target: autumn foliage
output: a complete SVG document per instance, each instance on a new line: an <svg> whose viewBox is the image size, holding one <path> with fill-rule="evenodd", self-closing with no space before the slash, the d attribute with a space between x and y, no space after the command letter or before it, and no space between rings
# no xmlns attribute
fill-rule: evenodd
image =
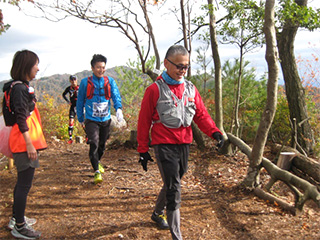
<svg viewBox="0 0 320 240"><path fill-rule="evenodd" d="M239 115L241 120L241 127L240 136L246 143L251 143L255 136L257 127L261 118L266 94L266 79L263 78L258 81L253 69L246 69L241 93L241 103L239 111ZM121 94L123 103L123 113L128 125L128 130L136 130L140 105L146 87L153 82L141 74L138 70L132 71L132 67L139 69L135 62L128 68L123 68L119 67L117 70L118 75L117 80ZM306 100L309 119L314 134L315 146L315 155L319 157L320 151L320 112L319 67L319 61L314 53L310 60L299 57L297 61L299 67L300 73L307 96ZM47 137L56 136L61 139L67 139L68 135L67 131L68 127L68 112L69 106L56 99L48 94L45 94L40 98L43 99L39 104L44 130ZM290 121L289 109L284 86L279 86L278 93L277 110L269 135L269 141L285 145L291 145L292 128ZM223 95L224 117L224 126L226 131L230 132L231 127L234 98L234 79L231 75L237 75L237 67L235 62L235 65L224 66L223 77ZM204 89L203 84L200 76L194 75L191 80L195 83L203 98L204 103L214 120L215 108L213 76ZM77 121L75 121L74 135L85 135ZM115 111L112 109L112 115Z"/></svg>

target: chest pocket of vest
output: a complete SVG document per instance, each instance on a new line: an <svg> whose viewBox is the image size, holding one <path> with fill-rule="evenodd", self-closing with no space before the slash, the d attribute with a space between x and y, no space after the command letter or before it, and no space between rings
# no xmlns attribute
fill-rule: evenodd
<svg viewBox="0 0 320 240"><path fill-rule="evenodd" d="M169 88L164 82L160 82L156 81L159 88L159 98L156 109L157 109L161 123L167 127L172 128L178 128L181 126L187 127L191 125L194 116L196 111L195 98L194 100L195 95L195 91L192 84L186 81L186 87L181 99L178 98Z"/></svg>
<svg viewBox="0 0 320 240"><path fill-rule="evenodd" d="M184 127L190 126L192 122L194 116L196 112L196 107L194 98L189 98L186 96L184 96L188 99L186 99L185 112L185 119L184 124L183 122Z"/></svg>
<svg viewBox="0 0 320 240"><path fill-rule="evenodd" d="M170 128L176 128L181 126L182 124L181 113L182 109L181 108L181 104L175 103L176 102L172 99L173 100L160 100L157 108L160 120L164 125Z"/></svg>

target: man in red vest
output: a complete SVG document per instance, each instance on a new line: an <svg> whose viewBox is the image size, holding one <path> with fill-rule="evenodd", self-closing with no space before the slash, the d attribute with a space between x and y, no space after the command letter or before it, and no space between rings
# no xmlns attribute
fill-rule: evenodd
<svg viewBox="0 0 320 240"><path fill-rule="evenodd" d="M197 89L191 82L183 78L189 67L189 53L183 46L177 45L172 45L167 52L164 61L164 65L166 69L158 78L156 82L152 84L146 89L141 105L138 123L138 151L140 155L139 161L146 172L148 161L153 161L149 153L149 131L151 127L151 145L153 146L158 166L163 182L163 186L158 196L154 210L152 214L151 219L156 222L161 229L170 229L173 240L174 239L182 240L182 235L180 229L180 211L179 211L181 200L181 179L187 170L188 164L189 148L193 138L191 126L192 119L197 124L201 131L210 137L218 141L218 147L223 146L223 138L221 133L208 113ZM167 218L164 214L166 208Z"/></svg>

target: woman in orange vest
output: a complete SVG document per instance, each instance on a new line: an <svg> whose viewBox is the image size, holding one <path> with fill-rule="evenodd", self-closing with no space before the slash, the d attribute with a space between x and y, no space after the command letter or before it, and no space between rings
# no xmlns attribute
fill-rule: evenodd
<svg viewBox="0 0 320 240"><path fill-rule="evenodd" d="M9 103L10 108L14 121L9 139L9 143L17 169L17 182L14 189L13 215L9 223L8 227L12 229L11 233L15 238L30 239L35 239L40 237L41 233L35 230L30 226L35 223L35 219L24 217L25 212L27 197L32 184L35 168L39 167L38 151L46 148L47 146L42 130L40 116L36 104L36 100L33 88L29 86L30 81L34 79L39 70L38 66L39 60L38 56L33 52L26 50L16 52L13 59L13 63L10 74L13 80L6 83L3 88L3 92L10 92Z"/></svg>

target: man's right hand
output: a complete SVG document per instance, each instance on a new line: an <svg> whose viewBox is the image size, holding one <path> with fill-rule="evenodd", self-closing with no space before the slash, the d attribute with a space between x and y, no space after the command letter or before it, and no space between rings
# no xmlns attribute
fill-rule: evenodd
<svg viewBox="0 0 320 240"><path fill-rule="evenodd" d="M145 171L147 171L147 165L148 161L154 162L153 161L155 160L153 160L148 152L144 153L140 153L139 163L140 163Z"/></svg>

